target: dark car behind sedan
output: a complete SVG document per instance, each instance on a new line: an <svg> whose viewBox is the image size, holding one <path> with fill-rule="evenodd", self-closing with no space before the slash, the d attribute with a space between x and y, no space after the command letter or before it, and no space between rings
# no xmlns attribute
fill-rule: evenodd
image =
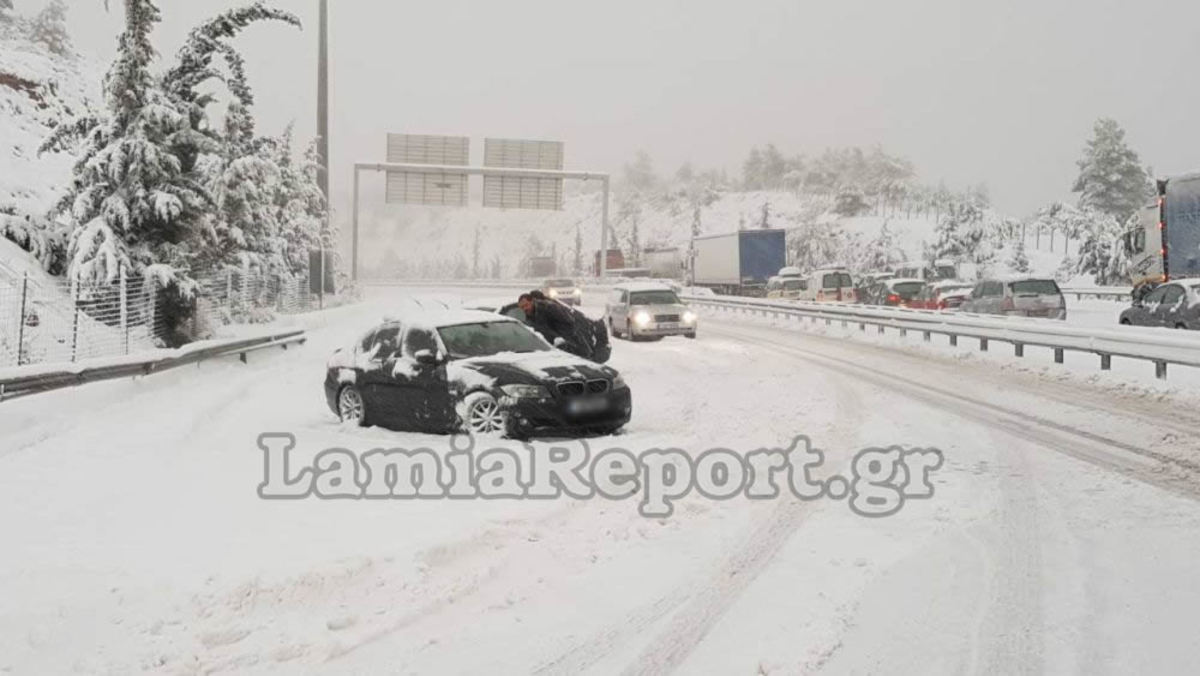
<svg viewBox="0 0 1200 676"><path fill-rule="evenodd" d="M613 433L629 422L632 410L631 392L617 370L556 350L517 320L475 311L458 311L387 320L364 335L355 345L337 351L328 364L324 387L328 405L341 420L402 430L441 433L459 431L520 437L546 431Z"/></svg>
<svg viewBox="0 0 1200 676"><path fill-rule="evenodd" d="M1119 323L1123 325L1148 326L1195 330L1200 329L1200 281L1192 280L1185 282L1173 282L1161 285L1149 292L1120 314Z"/></svg>

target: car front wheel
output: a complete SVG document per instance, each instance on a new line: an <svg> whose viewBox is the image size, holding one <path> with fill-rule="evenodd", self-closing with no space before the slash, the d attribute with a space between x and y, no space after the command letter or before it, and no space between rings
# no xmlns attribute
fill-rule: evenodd
<svg viewBox="0 0 1200 676"><path fill-rule="evenodd" d="M490 435L505 434L508 430L508 413L501 409L498 401L491 394L484 392L476 392L466 397L463 402L461 418L465 429L473 434Z"/></svg>
<svg viewBox="0 0 1200 676"><path fill-rule="evenodd" d="M367 426L367 414L365 402L359 390L353 385L348 385L341 390L338 397L338 412L341 422L353 421L359 426Z"/></svg>

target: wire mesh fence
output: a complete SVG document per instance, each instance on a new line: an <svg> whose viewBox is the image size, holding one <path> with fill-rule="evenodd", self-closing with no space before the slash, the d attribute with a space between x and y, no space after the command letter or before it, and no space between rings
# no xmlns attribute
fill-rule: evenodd
<svg viewBox="0 0 1200 676"><path fill-rule="evenodd" d="M88 285L37 274L0 269L0 367L45 363L59 363L125 355L166 345L171 328L163 312L163 292L150 280L138 275L120 274L112 283ZM293 276L238 269L223 269L194 277L198 284L188 333L199 338L211 335L220 325L269 322L279 314L297 314L317 309L324 301L319 289L311 289L307 275Z"/></svg>

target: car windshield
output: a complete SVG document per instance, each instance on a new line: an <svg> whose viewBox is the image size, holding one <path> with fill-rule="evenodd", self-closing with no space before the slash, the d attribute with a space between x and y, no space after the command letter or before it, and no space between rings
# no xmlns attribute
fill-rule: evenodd
<svg viewBox="0 0 1200 676"><path fill-rule="evenodd" d="M783 281L782 288L785 290L800 290L803 288L801 280L791 279Z"/></svg>
<svg viewBox="0 0 1200 676"><path fill-rule="evenodd" d="M957 272L954 266L939 265L936 269L936 274L939 279L950 279L957 276Z"/></svg>
<svg viewBox="0 0 1200 676"><path fill-rule="evenodd" d="M1051 280L1024 280L1011 283L1011 288L1014 295L1059 295L1060 291L1055 281Z"/></svg>
<svg viewBox="0 0 1200 676"><path fill-rule="evenodd" d="M902 298L907 299L911 299L919 295L924 285L920 282L906 282L893 285L893 292Z"/></svg>
<svg viewBox="0 0 1200 676"><path fill-rule="evenodd" d="M680 302L678 298L674 292L669 290L654 290L631 293L630 300L630 305L660 305L679 304Z"/></svg>
<svg viewBox="0 0 1200 676"><path fill-rule="evenodd" d="M575 284L574 280L568 279L554 279L546 282L546 288L553 288L574 287Z"/></svg>
<svg viewBox="0 0 1200 676"><path fill-rule="evenodd" d="M524 353L551 350L550 346L520 323L509 321L457 325L439 328L438 331L451 359L489 356L507 352Z"/></svg>

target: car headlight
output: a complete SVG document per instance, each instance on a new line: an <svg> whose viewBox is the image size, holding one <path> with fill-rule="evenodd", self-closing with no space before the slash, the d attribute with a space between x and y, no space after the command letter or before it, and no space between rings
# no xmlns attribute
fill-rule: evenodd
<svg viewBox="0 0 1200 676"><path fill-rule="evenodd" d="M694 312L690 311L683 312L682 318L684 322L689 324L693 323L697 320L697 316Z"/></svg>
<svg viewBox="0 0 1200 676"><path fill-rule="evenodd" d="M629 387L621 375L615 375L612 381L612 386L613 390L619 390Z"/></svg>
<svg viewBox="0 0 1200 676"><path fill-rule="evenodd" d="M582 295L582 293L581 289L577 288L576 287L573 291L573 295L577 297Z"/></svg>
<svg viewBox="0 0 1200 676"><path fill-rule="evenodd" d="M556 298L558 295L558 291L554 289L549 289L548 294L548 296L552 298Z"/></svg>
<svg viewBox="0 0 1200 676"><path fill-rule="evenodd" d="M634 322L639 326L644 326L648 325L651 321L651 316L646 311L641 311L634 315Z"/></svg>
<svg viewBox="0 0 1200 676"><path fill-rule="evenodd" d="M538 399L549 397L548 391L543 387L536 385L507 385L500 388L507 396L515 398Z"/></svg>

